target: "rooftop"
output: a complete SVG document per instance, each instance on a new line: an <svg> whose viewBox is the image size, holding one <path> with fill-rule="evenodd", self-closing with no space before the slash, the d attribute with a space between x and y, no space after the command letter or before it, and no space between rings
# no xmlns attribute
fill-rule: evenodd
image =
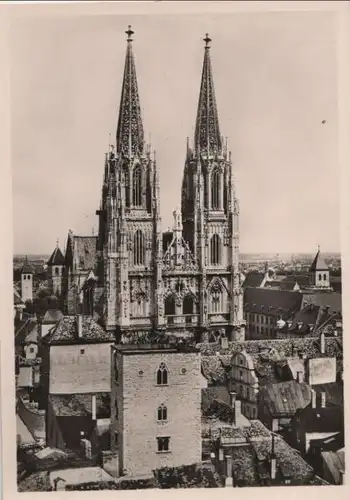
<svg viewBox="0 0 350 500"><path fill-rule="evenodd" d="M247 312L287 318L291 316L294 313L300 310L303 298L303 295L299 292L295 291L278 290L266 288L253 288L247 287L244 292L244 310Z"/></svg>
<svg viewBox="0 0 350 500"><path fill-rule="evenodd" d="M309 269L309 272L322 271L330 270L326 263L323 257L320 252L320 250L319 249Z"/></svg>
<svg viewBox="0 0 350 500"><path fill-rule="evenodd" d="M311 388L305 383L299 383L294 380L286 382L283 382L275 384L269 384L261 389L260 396L271 415L275 416L284 415L293 416L299 408L303 408L311 402Z"/></svg>
<svg viewBox="0 0 350 500"><path fill-rule="evenodd" d="M56 247L49 259L47 263L48 266L64 266L65 264L65 259L59 247L57 245Z"/></svg>
<svg viewBox="0 0 350 500"><path fill-rule="evenodd" d="M144 354L150 354L155 352L174 353L184 352L195 353L199 353L198 349L194 346L191 345L186 342L180 342L180 341L175 344L165 343L158 343L136 344L129 344L121 345L119 344L115 346L115 350L125 355Z"/></svg>
<svg viewBox="0 0 350 500"><path fill-rule="evenodd" d="M77 316L64 316L50 331L50 332L43 340L51 345L64 344L69 344L113 342L115 339L113 333L107 332L89 316L82 315L82 328L81 337L78 336L77 320Z"/></svg>

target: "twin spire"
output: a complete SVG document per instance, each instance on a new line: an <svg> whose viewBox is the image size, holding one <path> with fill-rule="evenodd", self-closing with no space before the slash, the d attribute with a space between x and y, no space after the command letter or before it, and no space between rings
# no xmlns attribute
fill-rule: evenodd
<svg viewBox="0 0 350 500"><path fill-rule="evenodd" d="M143 153L144 149L144 134L138 89L134 56L132 51L133 31L129 25L127 32L127 47L122 90L116 138L116 147L117 153L128 156L132 156ZM220 133L217 107L216 103L211 62L210 55L210 44L211 40L207 33L203 41L205 42L203 68L197 114L195 129L194 143L195 153L213 154L222 150L222 140Z"/></svg>

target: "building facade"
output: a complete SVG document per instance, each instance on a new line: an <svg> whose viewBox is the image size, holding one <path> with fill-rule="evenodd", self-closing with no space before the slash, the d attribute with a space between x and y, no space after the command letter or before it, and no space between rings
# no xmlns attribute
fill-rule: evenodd
<svg viewBox="0 0 350 500"><path fill-rule="evenodd" d="M156 345L144 345L135 346L130 345L118 346L112 350L111 415L111 445L112 451L118 450L119 475L138 475L151 474L154 469L169 466L173 467L193 464L201 462L201 378L200 353L194 349Z"/></svg>
<svg viewBox="0 0 350 500"><path fill-rule="evenodd" d="M87 237L85 248L78 248L76 238L70 233L67 246L65 275L66 283L66 309L72 313L76 310L76 302L83 295L85 310L98 312L105 328L118 334L120 339L138 331L140 335L154 329L186 333L197 338L205 338L210 332L218 330L230 339L244 339L243 300L238 262L239 248L239 203L236 195L231 155L220 133L218 113L215 96L210 54L210 39L206 35L203 67L193 146L188 143L182 185L181 208L174 211L173 230L163 233L161 228L159 172L155 153L145 141L132 43L133 31L129 29L123 82L115 146L111 145L105 159L104 174L100 207L97 213L99 217L98 237ZM86 278L89 272L94 273L90 280ZM83 264L83 272L78 271Z"/></svg>

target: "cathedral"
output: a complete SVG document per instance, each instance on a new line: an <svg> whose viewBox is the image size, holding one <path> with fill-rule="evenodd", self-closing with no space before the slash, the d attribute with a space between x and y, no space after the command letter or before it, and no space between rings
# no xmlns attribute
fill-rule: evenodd
<svg viewBox="0 0 350 500"><path fill-rule="evenodd" d="M207 34L204 40L204 56L193 144L188 142L182 183L181 208L173 211L173 231L162 232L160 202L159 166L156 161L156 154L146 142L142 119L133 47L133 32L129 26L127 33L127 46L115 146L111 146L105 156L101 201L97 211L99 227L97 236L78 236L69 231L62 275L62 296L66 314L90 314L122 342L146 336L151 332L161 332L203 341L218 340L221 336L231 340L244 340L243 299L239 269L239 205L236 193L231 155L220 132L219 117L215 96L210 50L211 40Z"/></svg>

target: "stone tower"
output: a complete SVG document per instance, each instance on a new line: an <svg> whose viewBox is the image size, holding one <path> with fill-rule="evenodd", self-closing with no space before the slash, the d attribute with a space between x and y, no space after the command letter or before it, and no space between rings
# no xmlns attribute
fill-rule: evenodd
<svg viewBox="0 0 350 500"><path fill-rule="evenodd" d="M52 254L47 263L48 268L49 284L52 293L58 297L60 297L62 293L62 288L63 272L65 264L65 259L61 251L57 242L56 247Z"/></svg>
<svg viewBox="0 0 350 500"><path fill-rule="evenodd" d="M309 279L310 285L317 288L328 289L330 288L330 273L329 268L320 252L320 248L318 245L318 250L316 255L309 269Z"/></svg>
<svg viewBox="0 0 350 500"><path fill-rule="evenodd" d="M111 146L106 156L104 178L99 216L99 230L97 246L98 270L99 281L105 287L105 321L107 329L121 331L136 327L152 327L152 318L157 317L158 311L156 284L160 274L156 264L158 252L161 248L161 235L159 205L159 187L155 155L151 153L150 146L145 144L132 42L133 31L129 28L127 32L127 47L118 122L116 136L116 147Z"/></svg>
<svg viewBox="0 0 350 500"><path fill-rule="evenodd" d="M33 268L29 265L27 256L26 259L21 271L21 294L22 300L25 302L34 300L33 299L33 281L34 273Z"/></svg>
<svg viewBox="0 0 350 500"><path fill-rule="evenodd" d="M193 149L188 145L182 187L182 213L183 233L199 265L200 276L199 297L200 309L200 323L205 329L209 324L213 327L223 324L231 338L236 339L244 338L243 304L239 268L239 205L235 190L234 175L230 152L220 133L219 120L215 94L210 52L210 39L207 34L205 38L204 58L194 138Z"/></svg>

